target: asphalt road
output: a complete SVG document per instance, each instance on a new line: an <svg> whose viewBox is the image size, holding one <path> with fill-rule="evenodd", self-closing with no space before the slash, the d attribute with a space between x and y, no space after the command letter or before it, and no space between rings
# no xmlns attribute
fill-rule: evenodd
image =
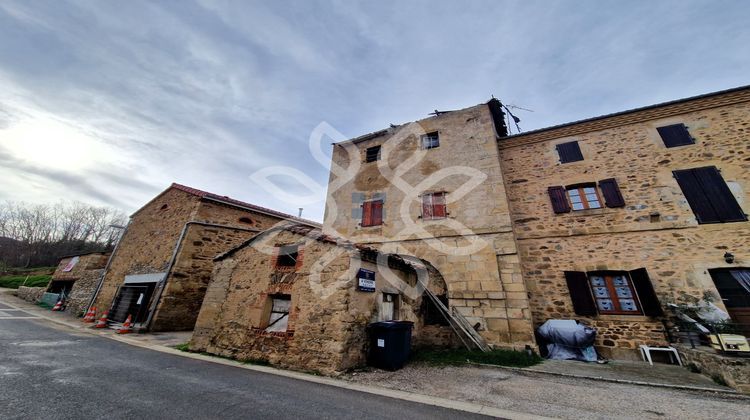
<svg viewBox="0 0 750 420"><path fill-rule="evenodd" d="M30 314L0 303L0 419L130 419L137 418L180 419L321 418L330 419L379 418L435 419L484 418L478 415L338 388L181 357L132 346L105 338L70 331L35 318Z"/></svg>

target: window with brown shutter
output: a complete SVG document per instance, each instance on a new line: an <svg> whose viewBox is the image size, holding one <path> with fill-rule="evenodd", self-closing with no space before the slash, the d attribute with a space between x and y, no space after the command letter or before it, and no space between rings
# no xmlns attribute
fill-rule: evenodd
<svg viewBox="0 0 750 420"><path fill-rule="evenodd" d="M746 221L747 217L723 179L717 168L713 166L673 171L676 180L695 215L698 222L702 224L707 223L720 223Z"/></svg>
<svg viewBox="0 0 750 420"><path fill-rule="evenodd" d="M554 186L548 188L548 193L553 209L554 213L558 214L570 212L571 208L566 195L566 191L564 187L560 186Z"/></svg>
<svg viewBox="0 0 750 420"><path fill-rule="evenodd" d="M689 133L687 127L683 124L674 124L669 126L658 127L657 130L665 145L667 148L693 144L696 142Z"/></svg>
<svg viewBox="0 0 750 420"><path fill-rule="evenodd" d="M445 218L447 214L445 200L445 192L438 192L436 193L430 193L422 195L422 218L426 220Z"/></svg>
<svg viewBox="0 0 750 420"><path fill-rule="evenodd" d="M587 276L585 272L565 271L564 273L569 292L573 305L575 313L584 316L593 316L597 314L596 306L595 305L588 282Z"/></svg>
<svg viewBox="0 0 750 420"><path fill-rule="evenodd" d="M629 272L633 285L634 286L644 314L648 316L659 316L664 315L657 296L655 292L651 281L645 268L641 268Z"/></svg>
<svg viewBox="0 0 750 420"><path fill-rule="evenodd" d="M559 144L556 147L561 163L566 163L580 161L584 159L581 152L579 145L577 141L570 142Z"/></svg>
<svg viewBox="0 0 750 420"><path fill-rule="evenodd" d="M611 208L622 207L626 204L625 203L620 191L618 184L614 178L599 181L599 187L603 195L606 206Z"/></svg>
<svg viewBox="0 0 750 420"><path fill-rule="evenodd" d="M383 200L371 200L369 201L365 201L362 206L362 219L361 226L365 227L381 225L383 222Z"/></svg>
<svg viewBox="0 0 750 420"><path fill-rule="evenodd" d="M663 314L660 304L647 273L643 267L629 272L623 271L596 271L587 273L583 272L565 271L564 274L576 315L593 316L599 314L659 316Z"/></svg>

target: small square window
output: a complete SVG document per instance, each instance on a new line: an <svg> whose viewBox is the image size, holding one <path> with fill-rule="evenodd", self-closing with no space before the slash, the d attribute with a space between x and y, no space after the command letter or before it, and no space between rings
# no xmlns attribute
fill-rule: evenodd
<svg viewBox="0 0 750 420"><path fill-rule="evenodd" d="M683 124L676 124L656 128L665 145L667 148L693 144L696 142L689 133L687 127Z"/></svg>
<svg viewBox="0 0 750 420"><path fill-rule="evenodd" d="M283 245L278 248L278 252L276 262L276 267L279 268L292 267L296 267L299 254L299 245Z"/></svg>
<svg viewBox="0 0 750 420"><path fill-rule="evenodd" d="M373 162L379 160L380 160L381 152L381 145L377 145L379 146L375 146L367 148L366 151L365 161L368 162Z"/></svg>
<svg viewBox="0 0 750 420"><path fill-rule="evenodd" d="M581 152L579 145L577 141L570 142L559 144L556 147L561 163L566 163L580 161L584 159Z"/></svg>
<svg viewBox="0 0 750 420"><path fill-rule="evenodd" d="M439 142L439 136L438 132L432 132L434 133L429 133L421 137L421 145L422 149L431 149L439 147L440 143Z"/></svg>

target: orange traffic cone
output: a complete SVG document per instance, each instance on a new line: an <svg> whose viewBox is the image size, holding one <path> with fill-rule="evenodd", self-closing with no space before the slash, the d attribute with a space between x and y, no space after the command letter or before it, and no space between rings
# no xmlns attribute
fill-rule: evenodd
<svg viewBox="0 0 750 420"><path fill-rule="evenodd" d="M94 326L92 327L97 328L105 328L107 327L107 323L108 311L105 311Z"/></svg>
<svg viewBox="0 0 750 420"><path fill-rule="evenodd" d="M62 299L58 301L51 310L54 311L60 311L62 310L62 306L63 302Z"/></svg>
<svg viewBox="0 0 750 420"><path fill-rule="evenodd" d="M118 334L124 334L131 333L132 331L131 325L132 317L133 316L129 315L128 316L126 320L120 329L115 332Z"/></svg>
<svg viewBox="0 0 750 420"><path fill-rule="evenodd" d="M97 308L93 307L88 310L83 318L83 322L87 323L91 323L95 322L96 309Z"/></svg>

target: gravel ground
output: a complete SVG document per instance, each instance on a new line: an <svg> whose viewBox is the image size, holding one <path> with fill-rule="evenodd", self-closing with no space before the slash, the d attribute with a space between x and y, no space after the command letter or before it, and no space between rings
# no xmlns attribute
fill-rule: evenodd
<svg viewBox="0 0 750 420"><path fill-rule="evenodd" d="M750 398L719 393L688 391L569 378L492 368L474 367L434 367L418 364L412 364L399 371L389 372L379 370L363 371L347 374L342 378L354 382L472 402L505 409L545 416L569 419L710 419L714 418L731 419L750 419Z"/></svg>

